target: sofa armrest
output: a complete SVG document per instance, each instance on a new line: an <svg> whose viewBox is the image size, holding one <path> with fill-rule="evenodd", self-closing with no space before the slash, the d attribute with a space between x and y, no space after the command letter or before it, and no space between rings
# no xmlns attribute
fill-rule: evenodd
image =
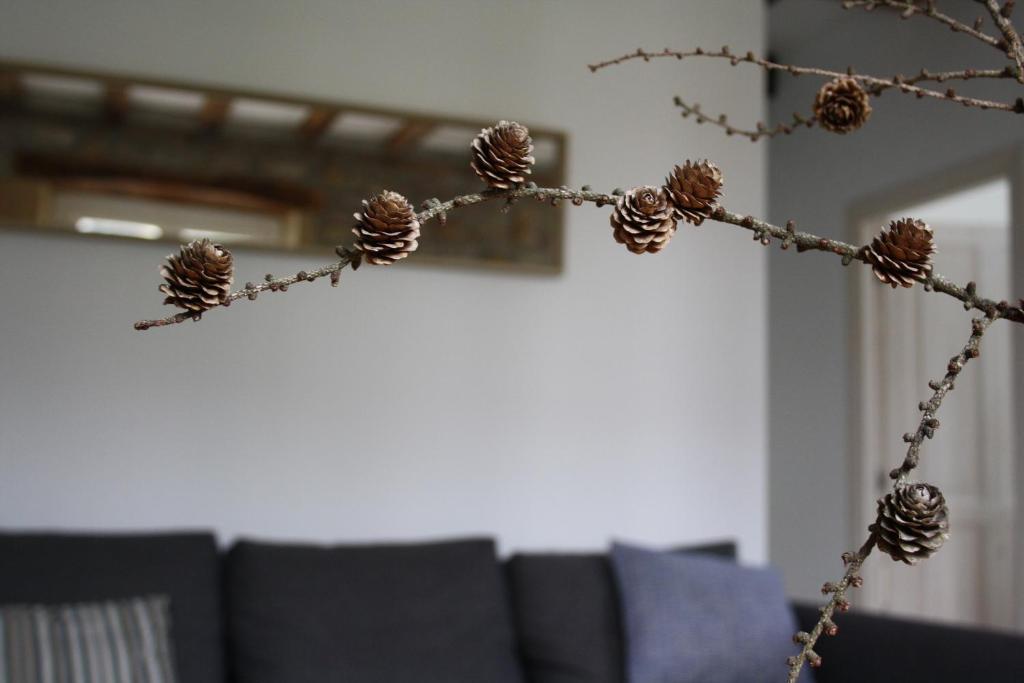
<svg viewBox="0 0 1024 683"><path fill-rule="evenodd" d="M952 626L852 612L833 616L840 632L833 638L823 635L815 649L822 657L822 667L814 672L816 683L888 682L911 683L932 683L978 681L989 683L1018 683L1024 680L1024 636L978 629ZM818 617L818 606L795 604L795 609L801 629L810 631Z"/></svg>

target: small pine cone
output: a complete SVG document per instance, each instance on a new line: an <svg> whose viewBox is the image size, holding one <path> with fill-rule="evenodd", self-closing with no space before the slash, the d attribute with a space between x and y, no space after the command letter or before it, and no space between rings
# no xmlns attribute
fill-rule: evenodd
<svg viewBox="0 0 1024 683"><path fill-rule="evenodd" d="M489 186L496 189L512 189L524 183L535 160L532 154L534 148L527 127L515 122L501 121L494 127L483 129L473 142L471 147L473 156L471 166L478 176Z"/></svg>
<svg viewBox="0 0 1024 683"><path fill-rule="evenodd" d="M814 105L814 114L821 126L831 132L842 134L852 132L866 123L872 112L869 97L857 80L847 77L839 77L823 85L817 94Z"/></svg>
<svg viewBox="0 0 1024 683"><path fill-rule="evenodd" d="M417 248L420 234L420 225L413 208L406 198L397 193L386 190L370 199L362 201L364 211L353 214L357 222L352 232L356 235L355 245L369 263L377 265L388 265L406 257Z"/></svg>
<svg viewBox="0 0 1024 683"><path fill-rule="evenodd" d="M623 244L634 254L655 253L664 248L675 232L677 227L673 206L663 188L648 186L640 186L632 189L618 198L610 220L616 242Z"/></svg>
<svg viewBox="0 0 1024 683"><path fill-rule="evenodd" d="M901 486L878 501L878 519L869 529L875 534L878 548L896 560L912 565L936 552L949 537L948 511L942 494L937 487L922 483L914 483Z"/></svg>
<svg viewBox="0 0 1024 683"><path fill-rule="evenodd" d="M863 251L864 259L872 265L873 272L880 281L895 288L898 284L904 287L911 287L914 283L927 277L932 271L931 257L935 252L932 230L927 224L920 220L904 218L892 222L888 229L884 229Z"/></svg>
<svg viewBox="0 0 1024 683"><path fill-rule="evenodd" d="M163 304L172 304L197 315L226 301L233 281L233 256L226 248L207 239L201 239L182 246L179 254L167 256L168 263L160 267L160 273L167 283L160 286L160 291L167 295Z"/></svg>
<svg viewBox="0 0 1024 683"><path fill-rule="evenodd" d="M684 219L699 226L710 213L721 191L723 183L722 174L715 164L705 161L691 163L688 159L683 166L675 166L671 175L666 179L664 188L673 205L677 219Z"/></svg>

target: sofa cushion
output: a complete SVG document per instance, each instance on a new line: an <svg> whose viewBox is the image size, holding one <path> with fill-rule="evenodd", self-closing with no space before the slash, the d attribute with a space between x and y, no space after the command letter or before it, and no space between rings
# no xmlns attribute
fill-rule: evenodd
<svg viewBox="0 0 1024 683"><path fill-rule="evenodd" d="M320 683L333 680L357 683L521 683L505 591L492 540L467 540L428 544L323 547L240 542L228 553L228 613L233 671L238 683Z"/></svg>
<svg viewBox="0 0 1024 683"><path fill-rule="evenodd" d="M119 681L138 683L175 683L169 627L169 600L161 595L124 600L51 606L43 605L0 606L0 680L21 683L108 683Z"/></svg>
<svg viewBox="0 0 1024 683"><path fill-rule="evenodd" d="M771 568L749 568L717 558L657 551L616 543L610 553L620 595L627 655L627 679L632 683L662 683L666 681L699 681L703 683L774 683L784 674L786 658L795 652L792 638L797 629L793 614L786 600L780 574Z"/></svg>
<svg viewBox="0 0 1024 683"><path fill-rule="evenodd" d="M618 595L608 557L603 554L575 554L521 553L514 556L506 563L520 648L529 683L623 683L625 676L622 630ZM731 559L735 557L735 544L727 542L684 548L680 551L710 554Z"/></svg>
<svg viewBox="0 0 1024 683"><path fill-rule="evenodd" d="M223 644L218 555L214 536L204 533L129 535L45 534L0 533L0 605L23 604L43 604L48 605L128 599L145 595L166 595L170 600L172 646L175 653L175 667L179 683L224 683Z"/></svg>

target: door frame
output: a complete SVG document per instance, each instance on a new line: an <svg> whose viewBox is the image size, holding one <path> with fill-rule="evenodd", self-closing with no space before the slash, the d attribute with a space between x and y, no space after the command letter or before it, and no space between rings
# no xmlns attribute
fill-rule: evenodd
<svg viewBox="0 0 1024 683"><path fill-rule="evenodd" d="M1024 264L1024 145L1013 144L941 169L905 183L891 185L883 190L859 197L846 211L846 237L854 244L860 244L860 228L873 217L890 214L906 206L922 203L1001 177L1009 179L1011 192L1010 207L1011 229L1009 236L1012 264ZM874 499L864 500L864 493L876 473L867 471L862 427L866 418L863 414L866 370L861 335L866 307L860 284L854 283L849 301L848 319L854 324L850 336L849 386L854 389L854 400L848 401L849 410L847 427L850 458L847 467L850 518L848 547L855 548L862 544L867 524L874 520L876 503ZM1016 429L1014 446L1015 496L1015 529L1024 529L1024 330L1018 329L1011 339L1011 371L1015 380L1012 387ZM1024 585L1024 537L1014 543L1014 585ZM1012 291L1004 293L992 292L991 296L1024 296L1024 267L1011 267ZM1019 595L1015 609L1016 628L1024 629L1024 594ZM898 440L899 434L890 437Z"/></svg>

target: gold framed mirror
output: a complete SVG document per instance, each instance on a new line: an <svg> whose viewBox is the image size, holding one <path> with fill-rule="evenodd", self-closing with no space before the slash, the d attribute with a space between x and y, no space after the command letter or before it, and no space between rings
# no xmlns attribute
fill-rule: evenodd
<svg viewBox="0 0 1024 683"><path fill-rule="evenodd" d="M205 236L232 247L330 253L336 245L351 243L352 213L360 209L362 198L392 188L415 201L479 191L482 186L467 164L469 142L489 122L369 107L338 101L309 100L272 94L0 60L0 227L182 243ZM486 207L472 208L423 233L416 261L558 273L563 261L563 212L525 202L513 212L498 212ZM564 184L566 142L564 133L530 125L535 148L534 180L545 187Z"/></svg>

